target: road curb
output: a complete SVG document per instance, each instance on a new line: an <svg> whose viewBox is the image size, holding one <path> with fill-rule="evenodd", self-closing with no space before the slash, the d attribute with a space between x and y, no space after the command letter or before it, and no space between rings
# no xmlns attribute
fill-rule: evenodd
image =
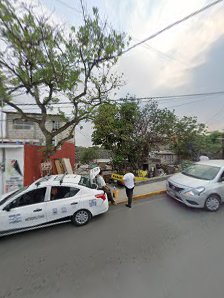
<svg viewBox="0 0 224 298"><path fill-rule="evenodd" d="M134 201L141 200L139 199L144 199L152 196L162 194L167 192L165 191L167 190L164 189L156 191L143 194L138 195L134 195L133 198ZM127 199L125 198L126 199L122 199L116 202L118 204L122 204L127 203Z"/></svg>
<svg viewBox="0 0 224 298"><path fill-rule="evenodd" d="M151 184L157 182L163 181L166 180L171 176L173 175L171 174L169 175L160 176L156 177L150 178L147 180L142 181L138 181L136 182L136 186L140 185Z"/></svg>

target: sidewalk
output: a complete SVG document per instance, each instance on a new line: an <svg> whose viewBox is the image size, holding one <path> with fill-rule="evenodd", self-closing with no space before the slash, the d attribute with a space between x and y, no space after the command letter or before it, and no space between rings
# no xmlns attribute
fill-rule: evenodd
<svg viewBox="0 0 224 298"><path fill-rule="evenodd" d="M137 184L134 189L134 194L133 199L135 200L144 198L165 192L166 186L166 181L168 177L163 177L164 180L160 181L152 182L151 181L147 183L143 184ZM117 188L119 192L118 199L116 199L116 202L119 204L126 202L127 200L125 189L124 187L119 187ZM113 190L112 186L111 189L112 190Z"/></svg>

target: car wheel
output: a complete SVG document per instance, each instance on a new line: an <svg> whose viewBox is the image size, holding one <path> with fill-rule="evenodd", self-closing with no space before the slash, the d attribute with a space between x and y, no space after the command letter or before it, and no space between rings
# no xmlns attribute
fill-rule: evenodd
<svg viewBox="0 0 224 298"><path fill-rule="evenodd" d="M207 210L215 212L216 211L220 208L220 197L218 195L214 194L211 195L206 199L205 206Z"/></svg>
<svg viewBox="0 0 224 298"><path fill-rule="evenodd" d="M73 224L77 226L81 226L87 224L91 218L91 213L87 210L82 209L78 211L72 216L72 220L71 218Z"/></svg>

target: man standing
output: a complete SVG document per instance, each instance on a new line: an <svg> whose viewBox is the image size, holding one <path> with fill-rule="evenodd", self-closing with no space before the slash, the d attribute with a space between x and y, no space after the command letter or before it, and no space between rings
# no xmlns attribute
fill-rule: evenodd
<svg viewBox="0 0 224 298"><path fill-rule="evenodd" d="M126 204L126 208L127 207L131 208L132 206L133 191L135 186L135 177L133 173L129 172L127 172L124 176L123 178L125 187L126 189L126 193L128 200L128 204Z"/></svg>
<svg viewBox="0 0 224 298"><path fill-rule="evenodd" d="M109 201L110 201L112 205L116 205L116 203L113 198L111 192L110 188L107 186L102 174L102 170L100 170L100 171L96 178L97 178L97 182L99 189L105 190L103 191L107 194L108 200Z"/></svg>
<svg viewBox="0 0 224 298"><path fill-rule="evenodd" d="M210 159L208 157L205 153L203 156L202 154L199 158L199 161L206 161Z"/></svg>

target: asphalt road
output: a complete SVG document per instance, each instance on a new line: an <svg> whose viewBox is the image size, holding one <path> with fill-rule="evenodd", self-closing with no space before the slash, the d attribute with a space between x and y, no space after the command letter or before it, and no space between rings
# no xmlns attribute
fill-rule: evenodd
<svg viewBox="0 0 224 298"><path fill-rule="evenodd" d="M121 206L113 206L108 213L95 219L87 226L80 228L67 224L6 237L0 239L0 297L15 297L31 298L35 297L64 298L71 297L84 298L110 298L114 297L129 298L224 298L224 205L218 213L209 213L205 211L189 209L163 195L136 203L132 209Z"/></svg>

